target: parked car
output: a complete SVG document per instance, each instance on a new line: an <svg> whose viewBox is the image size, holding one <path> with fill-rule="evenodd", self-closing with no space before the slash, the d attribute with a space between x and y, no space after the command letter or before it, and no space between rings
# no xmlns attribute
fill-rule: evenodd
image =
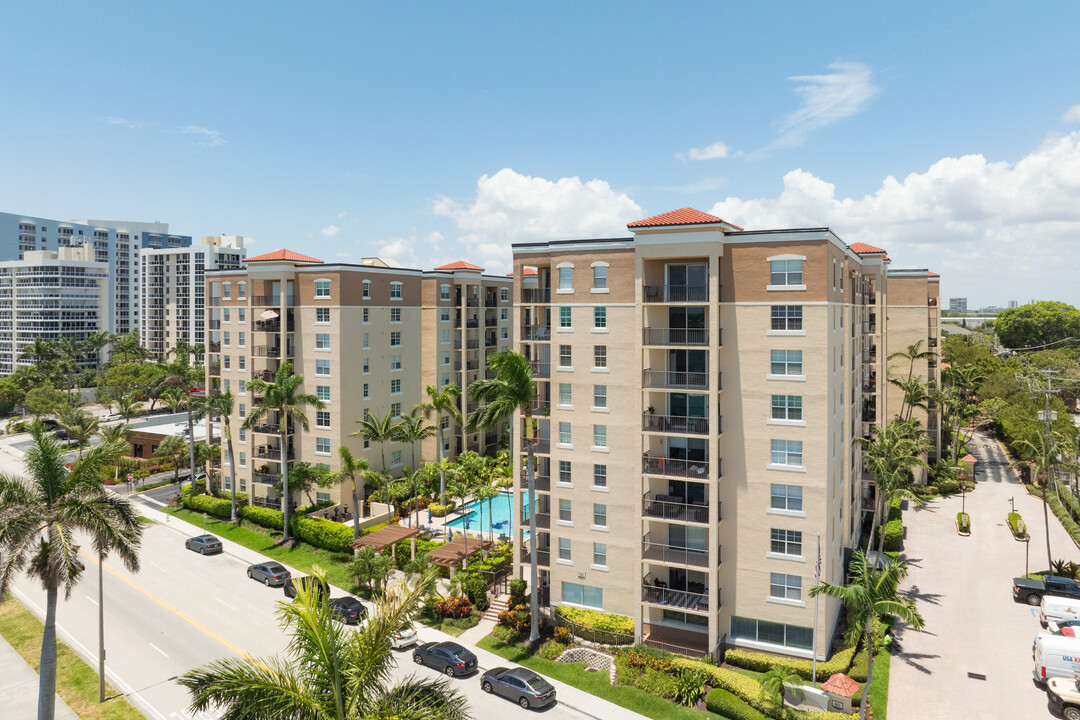
<svg viewBox="0 0 1080 720"><path fill-rule="evenodd" d="M200 536L189 538L185 542L185 547L190 550L197 552L203 555L219 553L223 551L222 543L213 535L206 534Z"/></svg>
<svg viewBox="0 0 1080 720"><path fill-rule="evenodd" d="M110 422L124 419L123 418L123 415L119 413L110 413L105 415L101 416L100 421L105 422Z"/></svg>
<svg viewBox="0 0 1080 720"><path fill-rule="evenodd" d="M278 563L264 563L249 566L247 570L247 577L256 580L263 582L267 586L281 586L291 578L291 574L285 567Z"/></svg>
<svg viewBox="0 0 1080 720"><path fill-rule="evenodd" d="M413 652L413 661L419 665L427 665L439 670L449 676L466 675L474 671L477 666L477 657L473 653L457 643L451 642L429 642L418 646Z"/></svg>
<svg viewBox="0 0 1080 720"><path fill-rule="evenodd" d="M1065 631L1073 630L1076 635L1080 636L1080 619L1065 619L1061 620L1048 620L1047 629L1054 634L1069 634Z"/></svg>
<svg viewBox="0 0 1080 720"><path fill-rule="evenodd" d="M1035 580L1021 577L1013 578L1013 595L1015 601L1024 601L1033 606L1039 605L1044 595L1060 597L1080 598L1080 584L1069 578L1046 575L1043 580Z"/></svg>
<svg viewBox="0 0 1080 720"><path fill-rule="evenodd" d="M1080 639L1069 637L1041 634L1036 637L1033 648L1033 677L1037 683L1043 684L1052 678L1074 678L1074 661L1080 658Z"/></svg>
<svg viewBox="0 0 1080 720"><path fill-rule="evenodd" d="M356 598L345 596L347 597L334 598L329 601L330 612L333 617L347 624L359 624L367 617L367 610Z"/></svg>
<svg viewBox="0 0 1080 720"><path fill-rule="evenodd" d="M416 644L418 640L416 631L411 623L406 623L403 627L391 635L391 647L395 649L402 649Z"/></svg>
<svg viewBox="0 0 1080 720"><path fill-rule="evenodd" d="M283 587L285 596L289 598L295 598L297 594L296 588L298 583L301 587L308 588L313 586L318 588L319 596L320 600L329 595L329 585L324 581L320 582L313 576L303 576L298 578L290 578L285 581Z"/></svg>
<svg viewBox="0 0 1080 720"><path fill-rule="evenodd" d="M492 693L516 701L522 708L543 707L556 701L556 690L547 680L528 668L510 668L498 667L484 673L481 678L481 687L487 693Z"/></svg>
<svg viewBox="0 0 1080 720"><path fill-rule="evenodd" d="M1044 628L1048 628L1050 622L1056 622L1080 619L1080 599L1075 599L1050 596L1044 596L1039 606L1039 621Z"/></svg>
<svg viewBox="0 0 1080 720"><path fill-rule="evenodd" d="M1047 688L1049 704L1067 720L1080 720L1080 684L1073 676L1063 678L1053 678L1047 681Z"/></svg>

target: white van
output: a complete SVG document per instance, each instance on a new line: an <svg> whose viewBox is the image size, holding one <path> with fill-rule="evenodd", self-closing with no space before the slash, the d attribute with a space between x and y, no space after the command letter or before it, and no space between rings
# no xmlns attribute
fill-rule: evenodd
<svg viewBox="0 0 1080 720"><path fill-rule="evenodd" d="M1050 621L1080 620L1080 600L1073 598L1069 598L1046 596L1041 599L1039 621L1045 629Z"/></svg>
<svg viewBox="0 0 1080 720"><path fill-rule="evenodd" d="M1036 682L1043 684L1050 678L1073 678L1075 673L1080 672L1080 638L1041 634L1035 638L1033 650L1033 659L1034 663L1033 674Z"/></svg>

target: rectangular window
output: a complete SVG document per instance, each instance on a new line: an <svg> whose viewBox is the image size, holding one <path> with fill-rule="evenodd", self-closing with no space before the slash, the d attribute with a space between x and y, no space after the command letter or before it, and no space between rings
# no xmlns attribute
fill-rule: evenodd
<svg viewBox="0 0 1080 720"><path fill-rule="evenodd" d="M599 610L603 610L603 592L602 588L563 581L562 584L562 601L566 603L570 603L594 608Z"/></svg>
<svg viewBox="0 0 1080 720"><path fill-rule="evenodd" d="M593 407L598 408L607 408L607 385L594 385L594 392Z"/></svg>
<svg viewBox="0 0 1080 720"><path fill-rule="evenodd" d="M391 355L390 369L393 371L402 370L402 361L400 355Z"/></svg>
<svg viewBox="0 0 1080 720"><path fill-rule="evenodd" d="M238 391L239 395L246 395L246 381L242 379L239 382L239 389Z"/></svg>
<svg viewBox="0 0 1080 720"><path fill-rule="evenodd" d="M450 322L450 312L449 308L442 308L441 311L441 322Z"/></svg>
<svg viewBox="0 0 1080 720"><path fill-rule="evenodd" d="M593 564L599 566L606 567L607 563L606 560L607 556L606 547L606 543L601 543L593 542Z"/></svg>
<svg viewBox="0 0 1080 720"><path fill-rule="evenodd" d="M450 365L450 355L449 351L444 351L442 354L442 365Z"/></svg>
<svg viewBox="0 0 1080 720"><path fill-rule="evenodd" d="M225 307L222 311L222 323L230 323L230 309Z"/></svg>
<svg viewBox="0 0 1080 720"><path fill-rule="evenodd" d="M450 290L450 285L446 284L440 285L440 299L443 301L448 301L451 299Z"/></svg>
<svg viewBox="0 0 1080 720"><path fill-rule="evenodd" d="M362 349L370 349L369 333L366 332L362 334Z"/></svg>
<svg viewBox="0 0 1080 720"><path fill-rule="evenodd" d="M571 461L563 460L559 460L559 483L568 484L572 484L572 474L571 470L572 466Z"/></svg>
<svg viewBox="0 0 1080 720"><path fill-rule="evenodd" d="M401 450L396 450L392 452L391 462L392 466L398 466L402 465L402 461L403 453Z"/></svg>
<svg viewBox="0 0 1080 720"><path fill-rule="evenodd" d="M776 286L803 285L803 260L793 259L791 260L775 260L771 261L770 285Z"/></svg>
<svg viewBox="0 0 1080 720"><path fill-rule="evenodd" d="M572 511L571 500L563 498L559 499L559 521L570 522L572 521Z"/></svg>
<svg viewBox="0 0 1080 720"><path fill-rule="evenodd" d="M240 403L238 406L238 417L243 420L246 416L246 404Z"/></svg>
<svg viewBox="0 0 1080 720"><path fill-rule="evenodd" d="M560 367L572 367L572 353L570 345L560 345L559 358L559 363Z"/></svg>
<svg viewBox="0 0 1080 720"><path fill-rule="evenodd" d="M246 347L246 332L241 330L238 334L238 347L242 348Z"/></svg>
<svg viewBox="0 0 1080 720"><path fill-rule="evenodd" d="M330 413L327 411L316 411L316 427L321 428L330 428Z"/></svg>
<svg viewBox="0 0 1080 720"><path fill-rule="evenodd" d="M246 369L246 355L238 355L238 370L242 371Z"/></svg>
<svg viewBox="0 0 1080 720"><path fill-rule="evenodd" d="M572 405L572 385L569 383L559 383L559 405L568 406Z"/></svg>
<svg viewBox="0 0 1080 720"><path fill-rule="evenodd" d="M803 466L803 457L802 455L803 445L802 441L796 441L771 439L771 464L776 465Z"/></svg>
<svg viewBox="0 0 1080 720"><path fill-rule="evenodd" d="M802 350L771 350L771 365L770 372L774 375L788 375L801 376L803 373Z"/></svg>
<svg viewBox="0 0 1080 720"><path fill-rule="evenodd" d="M594 368L607 368L607 350L606 345L596 345L594 348Z"/></svg>
<svg viewBox="0 0 1080 720"><path fill-rule="evenodd" d="M362 308L362 320L364 324L368 324L370 321L369 308Z"/></svg>
<svg viewBox="0 0 1080 720"><path fill-rule="evenodd" d="M316 453L326 454L330 454L330 439L323 437L316 437Z"/></svg>
<svg viewBox="0 0 1080 720"><path fill-rule="evenodd" d="M594 433L593 446L599 448L606 448L607 446L606 437L607 439L606 430L606 425L594 425L593 427Z"/></svg>
<svg viewBox="0 0 1080 720"><path fill-rule="evenodd" d="M320 298L326 298L330 297L330 280L315 280L315 297Z"/></svg>
<svg viewBox="0 0 1080 720"><path fill-rule="evenodd" d="M330 335L325 333L316 334L316 350L330 350Z"/></svg>
<svg viewBox="0 0 1080 720"><path fill-rule="evenodd" d="M803 329L802 318L802 305L775 305L771 307L771 329L781 331L798 331Z"/></svg>
<svg viewBox="0 0 1080 720"><path fill-rule="evenodd" d="M400 394L402 391L402 383L401 379L394 379L390 381L390 390L391 394Z"/></svg>
<svg viewBox="0 0 1080 720"><path fill-rule="evenodd" d="M239 443L246 443L247 432L246 428L240 427L239 430Z"/></svg>
<svg viewBox="0 0 1080 720"><path fill-rule="evenodd" d="M223 365L223 370L230 370L231 364L231 356L226 355L222 357Z"/></svg>
<svg viewBox="0 0 1080 720"><path fill-rule="evenodd" d="M330 321L330 308L321 307L316 309L316 323L324 324L328 324Z"/></svg>
<svg viewBox="0 0 1080 720"><path fill-rule="evenodd" d="M606 527L607 525L606 504L594 503L593 506L593 525L599 527Z"/></svg>
<svg viewBox="0 0 1080 720"><path fill-rule="evenodd" d="M362 299L371 299L370 290L370 280L362 280Z"/></svg>
<svg viewBox="0 0 1080 720"><path fill-rule="evenodd" d="M560 320L560 328L572 328L572 308L568 306L562 306L559 308Z"/></svg>
<svg viewBox="0 0 1080 720"><path fill-rule="evenodd" d="M770 586L769 597L797 601L801 601L801 582L802 578L800 576L774 572L770 574Z"/></svg>
<svg viewBox="0 0 1080 720"><path fill-rule="evenodd" d="M559 538L558 544L559 550L559 559L568 561L572 559L571 552L571 540L568 538Z"/></svg>
<svg viewBox="0 0 1080 720"><path fill-rule="evenodd" d="M401 341L402 333L399 331L394 331L390 333L390 347L400 347L402 343Z"/></svg>
<svg viewBox="0 0 1080 720"><path fill-rule="evenodd" d="M504 322L509 321L509 311L506 307L500 310L500 320Z"/></svg>
<svg viewBox="0 0 1080 720"><path fill-rule="evenodd" d="M598 265L593 267L593 287L597 289L603 289L608 287L607 282L608 267L603 265Z"/></svg>
<svg viewBox="0 0 1080 720"><path fill-rule="evenodd" d="M606 312L606 306L594 306L594 328L600 329L607 327Z"/></svg>
<svg viewBox="0 0 1080 720"><path fill-rule="evenodd" d="M802 511L803 505L802 497L804 489L800 486L783 484L771 484L771 508L781 510L798 511Z"/></svg>
<svg viewBox="0 0 1080 720"><path fill-rule="evenodd" d="M808 650L812 649L813 643L813 628L757 620L743 617L731 616L731 638L766 643L787 647Z"/></svg>
<svg viewBox="0 0 1080 720"><path fill-rule="evenodd" d="M779 554L797 556L802 556L802 533L798 531L779 529L771 529L771 552Z"/></svg>
<svg viewBox="0 0 1080 720"><path fill-rule="evenodd" d="M394 300L398 300L402 299L402 282L390 282L390 299Z"/></svg>
<svg viewBox="0 0 1080 720"><path fill-rule="evenodd" d="M509 328L503 327L501 328L500 329L500 336L502 340L509 340L508 329Z"/></svg>
<svg viewBox="0 0 1080 720"><path fill-rule="evenodd" d="M330 387L326 386L318 385L316 388L316 395L319 400L325 402L330 402Z"/></svg>
<svg viewBox="0 0 1080 720"><path fill-rule="evenodd" d="M391 413L392 417L397 418L401 416L402 412L402 403L398 402L399 403L391 403Z"/></svg>
<svg viewBox="0 0 1080 720"><path fill-rule="evenodd" d="M226 330L223 334L223 346L228 347L231 345L230 332Z"/></svg>
<svg viewBox="0 0 1080 720"><path fill-rule="evenodd" d="M802 396L788 395L772 395L772 419L785 420L802 420Z"/></svg>
<svg viewBox="0 0 1080 720"><path fill-rule="evenodd" d="M370 374L370 364L369 359L365 357L362 361L362 374Z"/></svg>
<svg viewBox="0 0 1080 720"><path fill-rule="evenodd" d="M316 367L315 374L317 376L330 376L330 360L316 360L315 363Z"/></svg>
<svg viewBox="0 0 1080 720"><path fill-rule="evenodd" d="M568 267L562 267L558 269L559 285L559 289L568 290L572 289L572 268Z"/></svg>
<svg viewBox="0 0 1080 720"><path fill-rule="evenodd" d="M562 444L568 445L572 443L571 434L571 423L567 422L559 422L559 443Z"/></svg>
<svg viewBox="0 0 1080 720"><path fill-rule="evenodd" d="M402 313L401 308L390 308L390 323L398 323L402 322Z"/></svg>
<svg viewBox="0 0 1080 720"><path fill-rule="evenodd" d="M246 456L246 452L242 451L239 454L239 467L247 467Z"/></svg>
<svg viewBox="0 0 1080 720"><path fill-rule="evenodd" d="M369 383L363 383L363 399L368 399L370 398L369 391Z"/></svg>
<svg viewBox="0 0 1080 720"><path fill-rule="evenodd" d="M509 298L509 293L508 288L500 288L500 302L508 302Z"/></svg>
<svg viewBox="0 0 1080 720"><path fill-rule="evenodd" d="M607 468L605 464L594 464L594 474L593 483L594 487L607 487Z"/></svg>
<svg viewBox="0 0 1080 720"><path fill-rule="evenodd" d="M450 333L449 329L442 329L440 339L441 344L450 344Z"/></svg>

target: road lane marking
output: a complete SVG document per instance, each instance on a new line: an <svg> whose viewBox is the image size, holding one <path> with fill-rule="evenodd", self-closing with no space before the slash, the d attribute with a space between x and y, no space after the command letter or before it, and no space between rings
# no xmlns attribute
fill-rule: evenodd
<svg viewBox="0 0 1080 720"><path fill-rule="evenodd" d="M149 497L140 497L139 500L141 501L148 502L161 507L168 507L168 504Z"/></svg>
<svg viewBox="0 0 1080 720"><path fill-rule="evenodd" d="M242 657L248 657L247 653L224 638L203 625L173 606L167 603L143 587L121 574L110 566L105 565L104 569L114 576L146 596L191 625L238 655ZM92 562L97 564L97 558L84 551L78 551Z"/></svg>
<svg viewBox="0 0 1080 720"><path fill-rule="evenodd" d="M236 611L236 608L230 605L219 598L217 598L217 601L223 605L231 610Z"/></svg>
<svg viewBox="0 0 1080 720"><path fill-rule="evenodd" d="M152 643L148 643L151 647L161 654L167 658L169 657L169 655Z"/></svg>
<svg viewBox="0 0 1080 720"><path fill-rule="evenodd" d="M150 565L152 565L156 568L164 572L165 572L165 569L159 565L151 561Z"/></svg>

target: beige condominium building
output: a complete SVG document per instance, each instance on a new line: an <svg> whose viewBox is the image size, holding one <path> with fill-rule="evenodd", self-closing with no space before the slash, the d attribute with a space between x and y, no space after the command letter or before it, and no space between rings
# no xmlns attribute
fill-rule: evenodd
<svg viewBox="0 0 1080 720"><path fill-rule="evenodd" d="M516 514L516 574L528 578L529 542L538 543L543 601L592 608L634 617L640 640L682 653L714 653L722 643L807 657L825 656L840 612L836 601L821 598L815 643L813 587L819 537L822 580L841 584L845 561L862 531L864 486L858 438L883 418L884 343L887 257L879 249L846 245L828 228L745 231L716 217L688 208L629 224L630 238L556 241L514 245L516 347L532 361L540 390L537 412L537 539L528 538L527 512ZM515 462L515 497L523 497L525 476Z"/></svg>
<svg viewBox="0 0 1080 720"><path fill-rule="evenodd" d="M205 312L205 270L239 269L245 253L243 236L220 235L216 236L203 236L201 244L157 249L143 249L139 257L143 289L140 300L141 304L139 319L140 342L155 358L167 358L181 341L190 346L206 346ZM204 360L202 354L196 360Z"/></svg>
<svg viewBox="0 0 1080 720"><path fill-rule="evenodd" d="M381 445L350 436L367 412L382 418L388 411L399 417L426 399L425 384L454 378L453 340L473 338L469 330L484 330L483 323L473 329L466 318L484 315L488 284L455 276L458 271L423 271L392 267L375 257L356 264L328 263L287 249L245 258L246 270L206 272L208 343L207 386L212 391L230 391L235 397L233 428L239 490L251 491L253 499L280 500L274 487L280 480L283 461L276 416L272 414L249 431L240 429L250 409L260 400L247 387L252 378L272 382L279 366L288 360L304 379L302 391L315 395L325 403L324 409L307 408L308 430L291 423L287 463L307 461L337 471L340 463L337 447L344 446L369 462L372 469L398 475L414 463L412 447L395 441ZM351 489L341 486L319 491L320 498L346 502ZM437 457L435 443L428 448L415 447L415 464ZM444 282L452 287L449 301L437 296ZM478 307L471 302L474 287L482 300ZM466 319L465 327L455 328L455 320Z"/></svg>

